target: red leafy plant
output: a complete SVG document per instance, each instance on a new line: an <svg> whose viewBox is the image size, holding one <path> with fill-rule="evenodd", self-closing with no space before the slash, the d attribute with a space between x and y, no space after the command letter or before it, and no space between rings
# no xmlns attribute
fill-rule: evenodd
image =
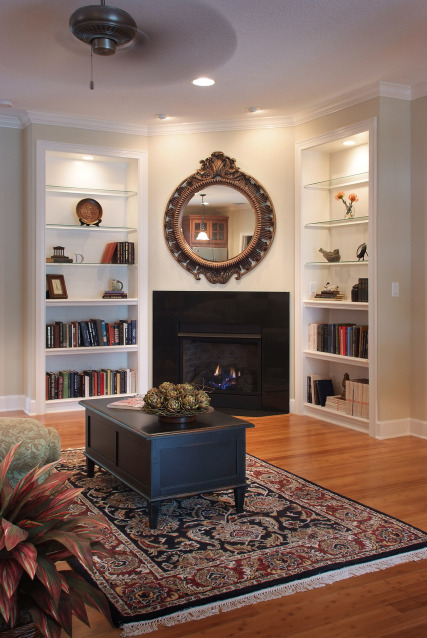
<svg viewBox="0 0 427 638"><path fill-rule="evenodd" d="M19 446L19 442L7 454L0 465L0 620L14 628L22 611L29 614L32 622L46 638L60 638L61 628L72 637L72 614L89 626L86 605L96 608L111 621L107 599L102 592L92 586L72 569L57 569L56 563L74 557L90 571L93 566L93 556L108 557L112 553L102 544L103 532L110 527L105 518L76 515L69 510L70 506L82 490L72 488L66 483L70 473L60 471L50 472L59 461L43 466L38 466L29 472L13 488L5 477Z"/></svg>

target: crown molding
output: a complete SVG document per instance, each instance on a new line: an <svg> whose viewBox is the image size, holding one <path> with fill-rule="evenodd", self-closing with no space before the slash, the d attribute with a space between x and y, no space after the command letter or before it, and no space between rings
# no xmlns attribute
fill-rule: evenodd
<svg viewBox="0 0 427 638"><path fill-rule="evenodd" d="M289 116L273 116L249 115L244 118L233 120L178 123L166 122L150 125L129 124L74 116L69 116L31 111L22 111L16 116L0 116L0 126L15 128L24 128L31 124L41 124L144 136L154 136L197 133L263 129L270 128L286 128L296 126L350 107L373 98L384 97L406 100L413 100L427 95L427 82L419 84L413 87L385 82L381 82L369 85L306 109Z"/></svg>
<svg viewBox="0 0 427 638"><path fill-rule="evenodd" d="M153 125L148 127L148 136L197 133L230 131L241 130L251 130L264 128L293 127L293 118L288 116L266 117L255 117L251 115L246 119L217 121L213 121L186 123L166 123Z"/></svg>
<svg viewBox="0 0 427 638"><path fill-rule="evenodd" d="M424 97L427 95L427 82L423 82L412 87L412 99L416 99Z"/></svg>
<svg viewBox="0 0 427 638"><path fill-rule="evenodd" d="M19 117L15 116L7 116L1 115L0 118L0 127L22 129L23 127Z"/></svg>
<svg viewBox="0 0 427 638"><path fill-rule="evenodd" d="M143 125L130 124L87 118L83 118L76 116L69 116L31 111L27 111L29 123L34 124L42 124L59 126L92 130L111 132L126 134L147 136L147 127Z"/></svg>
<svg viewBox="0 0 427 638"><path fill-rule="evenodd" d="M406 85L395 84L386 82L380 82L379 87L380 97L388 97L406 100L412 100L412 90L410 86Z"/></svg>

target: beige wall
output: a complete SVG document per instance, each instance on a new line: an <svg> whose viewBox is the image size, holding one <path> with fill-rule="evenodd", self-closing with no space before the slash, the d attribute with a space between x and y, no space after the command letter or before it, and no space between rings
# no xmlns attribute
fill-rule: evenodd
<svg viewBox="0 0 427 638"><path fill-rule="evenodd" d="M411 225L410 176L410 102L396 99L381 99L378 121L377 200L377 244L375 248L377 255L377 362L378 420L385 421L404 419L410 415L411 367L410 351L411 329L411 254L410 235ZM399 282L399 297L392 297L392 282Z"/></svg>
<svg viewBox="0 0 427 638"><path fill-rule="evenodd" d="M289 291L291 295L291 335L293 333L294 265L295 261L294 246L294 130L281 128L244 131L205 133L186 135L158 136L149 139L149 257L150 268L149 283L150 292L154 290L200 290L267 291ZM260 265L238 281L234 277L225 285L211 284L203 277L198 281L178 264L169 252L164 238L163 223L166 206L173 191L185 178L200 168L200 160L207 158L215 151L222 151L228 156L236 159L236 163L239 168L259 181L269 194L275 208L277 222L275 239L271 248ZM293 370L293 337L291 337L291 370ZM293 396L293 374L289 393ZM149 370L153 369L150 361Z"/></svg>
<svg viewBox="0 0 427 638"><path fill-rule="evenodd" d="M0 217L1 221L0 238L0 397L22 395L24 391L23 374L24 299L23 295L25 262L23 239L24 219L23 182L23 157L22 146L23 130L0 127Z"/></svg>
<svg viewBox="0 0 427 638"><path fill-rule="evenodd" d="M427 180L426 176L427 168L427 97L412 102L411 169L411 190L412 194L411 211L412 217L411 236L412 284L411 323L412 332L411 349L411 384L412 388L411 403L411 415L414 420L427 421L427 269Z"/></svg>

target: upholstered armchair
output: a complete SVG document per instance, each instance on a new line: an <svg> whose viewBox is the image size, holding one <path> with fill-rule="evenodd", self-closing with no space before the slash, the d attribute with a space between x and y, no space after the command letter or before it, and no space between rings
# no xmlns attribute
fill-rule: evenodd
<svg viewBox="0 0 427 638"><path fill-rule="evenodd" d="M20 447L7 475L8 480L13 486L29 471L39 464L43 465L60 459L61 444L58 432L53 427L46 427L41 423L34 419L18 417L0 417L0 462L12 446L21 441Z"/></svg>

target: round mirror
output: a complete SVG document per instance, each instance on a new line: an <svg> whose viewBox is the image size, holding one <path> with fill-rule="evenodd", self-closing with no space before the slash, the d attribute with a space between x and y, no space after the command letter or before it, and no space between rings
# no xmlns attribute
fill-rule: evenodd
<svg viewBox="0 0 427 638"><path fill-rule="evenodd" d="M234 160L218 151L205 160L201 160L202 168L184 180L173 193L168 203L165 214L165 239L174 258L198 280L202 274L212 283L226 283L233 274L239 279L257 265L263 258L271 246L275 230L275 216L273 206L265 190L255 179L239 170Z"/></svg>
<svg viewBox="0 0 427 638"><path fill-rule="evenodd" d="M183 210L181 221L181 230L190 249L201 258L212 262L226 261L237 256L247 248L254 234L256 220L254 210L246 196L229 186L221 185L214 185L204 188L193 196Z"/></svg>

